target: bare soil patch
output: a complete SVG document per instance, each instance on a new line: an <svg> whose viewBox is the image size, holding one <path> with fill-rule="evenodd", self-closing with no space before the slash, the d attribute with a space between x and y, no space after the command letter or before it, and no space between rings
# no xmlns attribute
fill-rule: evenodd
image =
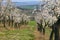
<svg viewBox="0 0 60 40"><path fill-rule="evenodd" d="M34 32L35 38L35 40L49 40L49 36L46 34L44 35L37 30L37 27Z"/></svg>

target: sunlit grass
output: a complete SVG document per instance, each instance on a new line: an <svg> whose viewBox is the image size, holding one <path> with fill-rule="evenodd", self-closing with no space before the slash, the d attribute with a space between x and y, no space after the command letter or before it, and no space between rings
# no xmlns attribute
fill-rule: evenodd
<svg viewBox="0 0 60 40"><path fill-rule="evenodd" d="M36 25L36 22L34 21L29 21L31 22L27 25L34 26Z"/></svg>
<svg viewBox="0 0 60 40"><path fill-rule="evenodd" d="M28 23L29 27L18 30L17 29L15 30L6 30L4 29L5 30L1 29L4 31L0 31L0 40L34 40L34 33L36 26L36 22L34 21L30 21L29 25ZM51 31L49 28L46 28L46 33L49 37L49 35ZM36 35L37 35L37 34L36 33Z"/></svg>
<svg viewBox="0 0 60 40"><path fill-rule="evenodd" d="M18 29L12 30L7 30L3 29L5 30L1 29L4 31L0 31L0 40L34 40L34 34L33 34L35 27L34 29L34 25L35 25L33 21L32 21L27 25L30 25L26 28L23 28L19 30Z"/></svg>
<svg viewBox="0 0 60 40"><path fill-rule="evenodd" d="M29 29L23 29L19 30L12 30L4 31L0 32L0 40L34 40L34 38L33 31L32 31Z"/></svg>

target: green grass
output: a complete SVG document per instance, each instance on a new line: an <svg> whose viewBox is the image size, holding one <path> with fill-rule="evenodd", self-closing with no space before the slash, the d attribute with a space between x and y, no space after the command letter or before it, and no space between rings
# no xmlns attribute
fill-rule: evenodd
<svg viewBox="0 0 60 40"><path fill-rule="evenodd" d="M18 30L17 29L15 30L6 30L0 31L0 40L34 40L34 34L33 33L35 29L36 25L35 21L30 21L29 25L28 23L29 27L27 28L22 29ZM50 32L50 31L47 27L46 32L49 36Z"/></svg>
<svg viewBox="0 0 60 40"><path fill-rule="evenodd" d="M34 21L29 21L31 22L27 24L33 29L31 30L35 30L36 24L36 22Z"/></svg>
<svg viewBox="0 0 60 40"><path fill-rule="evenodd" d="M36 25L35 21L31 21L28 25L30 26L27 28L22 29L18 30L17 29L15 30L6 30L0 31L0 40L34 40L34 34L33 34L35 27L35 23Z"/></svg>
<svg viewBox="0 0 60 40"><path fill-rule="evenodd" d="M29 21L31 22L27 25L34 26L36 25L36 22L34 21Z"/></svg>
<svg viewBox="0 0 60 40"><path fill-rule="evenodd" d="M20 30L11 30L7 31L9 30L0 32L0 40L34 40L34 38L33 31L32 31L29 29L24 29Z"/></svg>
<svg viewBox="0 0 60 40"><path fill-rule="evenodd" d="M50 36L51 30L51 29L47 27L46 29L46 33L49 37Z"/></svg>

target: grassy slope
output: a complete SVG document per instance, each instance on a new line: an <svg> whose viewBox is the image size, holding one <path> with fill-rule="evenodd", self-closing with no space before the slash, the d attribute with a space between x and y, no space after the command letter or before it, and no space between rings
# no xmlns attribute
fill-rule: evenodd
<svg viewBox="0 0 60 40"><path fill-rule="evenodd" d="M35 23L32 21L27 25L31 25L27 28L26 28L18 30L17 29L15 30L6 30L0 31L0 40L34 40L34 33L33 35L34 27Z"/></svg>
<svg viewBox="0 0 60 40"><path fill-rule="evenodd" d="M34 40L34 36L33 31L34 33L36 23L33 21L32 21L27 25L31 25L27 28L26 28L19 30L15 29L17 30L8 30L0 31L0 40ZM46 31L48 35L50 33L49 29L45 29L48 31Z"/></svg>
<svg viewBox="0 0 60 40"><path fill-rule="evenodd" d="M0 32L0 40L31 40L29 39L33 40L34 37L31 30L30 32L28 29L23 29L25 30L13 30L15 31L9 30L11 31L6 31Z"/></svg>

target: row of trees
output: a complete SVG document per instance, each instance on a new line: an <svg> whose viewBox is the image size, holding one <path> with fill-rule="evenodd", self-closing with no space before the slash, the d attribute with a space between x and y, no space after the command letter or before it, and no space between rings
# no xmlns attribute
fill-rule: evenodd
<svg viewBox="0 0 60 40"><path fill-rule="evenodd" d="M46 3L44 4L42 4L41 7L40 12L35 11L37 10L34 11L38 14L35 16L35 19L38 25L38 29L41 33L43 29L43 33L45 36L45 27L47 26L51 28L52 28L52 33L51 31L50 39L48 40L53 40L52 38L53 38L53 34L55 34L54 38L56 38L54 40L59 40L60 40L60 34L59 36L60 32L59 34L60 30L59 31L60 26L59 28L60 22L59 24L60 20L59 22L60 18L60 0L44 0L42 1Z"/></svg>
<svg viewBox="0 0 60 40"><path fill-rule="evenodd" d="M0 14L0 20L2 24L3 22L5 29L7 24L10 26L11 24L14 28L16 26L17 27L21 26L19 25L23 23L24 24L26 24L30 21L29 16L28 17L25 13L24 15L22 11L21 13L21 10L16 8L15 6L14 8L14 4L13 6L11 0L5 0L6 2L5 7L3 3L4 0L1 0L0 3L1 4L0 7L1 7L0 12L1 16Z"/></svg>

